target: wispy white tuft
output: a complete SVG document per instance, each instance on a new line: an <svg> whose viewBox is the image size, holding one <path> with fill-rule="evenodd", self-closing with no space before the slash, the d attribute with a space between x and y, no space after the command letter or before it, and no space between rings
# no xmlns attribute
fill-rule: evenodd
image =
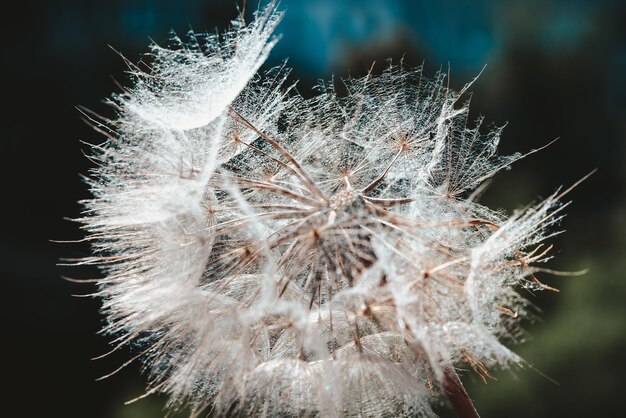
<svg viewBox="0 0 626 418"><path fill-rule="evenodd" d="M262 13L258 13L253 23L246 26L241 19L233 21L231 30L221 35L215 34L196 35L190 32L190 41L186 43L176 36L172 38L172 47L166 49L153 43L149 56L152 60L146 71L139 66L131 66L130 71L134 78L134 86L125 93L117 96L116 100L126 111L139 117L148 124L157 125L176 130L188 130L204 126L212 121L234 100L265 61L276 40L270 38L282 14L275 12L275 5L271 5Z"/></svg>
<svg viewBox="0 0 626 418"><path fill-rule="evenodd" d="M189 407L193 414L211 410L218 415L267 416L433 416L429 405L446 387L452 368L464 365L489 378L489 368L522 362L504 343L521 339L519 320L529 314L529 303L518 293L522 289L548 289L532 274L530 266L550 258L546 243L561 215L557 196L508 218L477 203L471 193L492 175L520 157L496 155L501 128L482 133L481 122L468 123L468 103L461 93L447 88L444 73L428 79L421 70L390 65L383 75L344 80L347 93L341 96L331 85L322 85L316 98L304 100L284 82L288 71L277 68L261 75L256 73L275 41L271 34L280 17L273 4L247 26L238 19L224 35L192 36L191 45L176 41L174 50L153 46L150 71L133 67L134 85L112 99L120 116L101 125L110 132L104 145L94 147L92 158L98 162L89 182L94 197L86 202L83 222L95 254L84 262L99 265L105 273L98 286L108 324L104 331L119 345L131 345L149 373L149 392L167 393L171 408Z"/></svg>

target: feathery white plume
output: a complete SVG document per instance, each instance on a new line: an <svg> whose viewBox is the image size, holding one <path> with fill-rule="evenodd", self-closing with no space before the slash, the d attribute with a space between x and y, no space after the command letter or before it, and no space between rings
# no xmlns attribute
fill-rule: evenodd
<svg viewBox="0 0 626 418"><path fill-rule="evenodd" d="M215 413L261 416L431 416L430 400L443 391L453 400L466 398L453 367L464 362L482 375L489 376L488 367L522 362L501 342L519 337L518 321L528 312L528 302L517 293L520 288L546 289L532 274L529 265L548 259L542 242L550 233L546 228L559 221L557 196L510 218L477 204L468 194L488 178L521 156L496 156L501 129L479 133L480 122L468 127L468 103L460 103L463 93L446 88L444 73L428 80L420 70L391 65L382 75L346 80L347 94L341 97L331 86L322 86L319 96L305 101L284 84L286 72L278 68L262 76L255 74L276 40L270 36L280 17L273 4L246 26L238 19L224 36L194 37L190 45L177 40L175 50L152 46L152 69L146 73L134 67L134 86L112 99L120 116L102 124L110 132L106 142L92 151L97 162L90 185L94 197L85 203L84 227L94 247L94 256L84 261L101 266L106 275L98 283L109 332L119 346L132 343L150 375L148 392L167 392L172 408L188 406L194 414L213 407Z"/></svg>
<svg viewBox="0 0 626 418"><path fill-rule="evenodd" d="M232 22L233 28L221 36L208 34L204 35L191 34L191 41L185 44L177 37L172 38L173 48L164 48L154 44L150 47L152 62L148 73L135 66L131 66L131 73L134 77L135 85L125 93L116 98L123 110L140 118L148 125L162 125L166 128L177 130L189 130L207 125L223 112L224 108L231 104L265 61L276 40L270 38L281 16L271 5L251 24L246 27L241 19Z"/></svg>

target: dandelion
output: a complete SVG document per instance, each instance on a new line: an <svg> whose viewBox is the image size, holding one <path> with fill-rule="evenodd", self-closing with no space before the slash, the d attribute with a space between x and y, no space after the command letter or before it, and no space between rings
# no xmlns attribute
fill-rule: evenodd
<svg viewBox="0 0 626 418"><path fill-rule="evenodd" d="M147 393L167 393L172 409L189 408L193 417L210 411L219 416L433 416L429 405L443 393L462 416L478 416L455 371L457 367L468 366L485 379L491 377L490 368L524 364L503 342L521 340L520 319L529 314L529 304L517 291L549 289L534 277L534 266L551 258L545 242L562 216L561 193L510 217L476 203L476 192L485 180L523 156L498 156L496 150L502 129L481 133L481 121L468 122L468 102L462 99L470 84L457 93L445 85L445 73L428 79L421 70L390 64L382 75L345 80L346 95L323 83L316 98L304 99L285 81L288 71L283 68L257 73L276 40L271 35L281 15L272 4L247 25L239 18L224 35L191 35L188 44L175 37L173 48L152 47L148 69L128 64L135 84L109 100L118 112L115 120L91 120L108 138L90 156L98 164L88 182L94 197L84 202L83 224L95 254L81 262L100 266L105 276L98 281L108 333L117 347L131 345L149 376Z"/></svg>

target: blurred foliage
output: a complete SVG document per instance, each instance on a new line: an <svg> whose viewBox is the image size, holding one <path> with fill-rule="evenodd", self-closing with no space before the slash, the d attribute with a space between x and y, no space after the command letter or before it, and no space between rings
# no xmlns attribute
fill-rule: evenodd
<svg viewBox="0 0 626 418"><path fill-rule="evenodd" d="M586 276L563 278L564 284L554 311L542 323L531 328L532 340L520 347L519 354L533 367L513 374L501 371L496 374L499 381L485 385L475 379L468 389L476 401L477 406L484 416L528 417L551 416L585 417L594 416L619 416L618 388L623 387L623 376L621 371L626 370L626 361L623 355L626 344L626 316L624 312L624 296L626 292L626 282L623 278L626 260L613 253L612 257L583 258L580 262L591 270Z"/></svg>
<svg viewBox="0 0 626 418"><path fill-rule="evenodd" d="M270 66L289 56L301 93L307 96L318 78L364 74L376 59L378 72L388 57L413 65L424 64L428 73L450 68L451 85L458 88L488 65L473 87L472 109L499 125L508 120L501 145L503 152L527 151L560 137L552 147L515 164L512 170L499 174L483 198L487 205L511 211L551 193L559 185L569 185L596 166L600 171L570 194L573 203L562 226L568 231L554 240L558 251L551 268L566 270L590 269L581 277L540 277L561 290L558 294L543 292L530 297L541 310L541 322L527 325L531 341L516 348L533 368L493 372L498 380L484 384L468 370L463 376L482 416L535 417L620 416L626 346L626 192L626 25L626 3L618 0L490 1L282 0L287 15L279 28L282 38L272 55ZM130 358L126 349L94 362L88 359L108 351L107 339L96 334L102 325L97 300L69 296L90 293L95 289L61 280L61 274L84 279L98 274L94 270L56 268L59 257L82 257L90 251L84 243L60 245L49 239L81 239L81 232L63 217L78 217L80 208L76 201L88 196L78 173L87 173L91 163L82 155L80 140L95 142L103 140L84 123L73 106L83 105L109 117L113 111L99 101L117 88L110 75L125 84L124 63L107 43L135 62L151 38L160 43L166 42L170 28L180 33L224 28L236 14L235 0L114 0L108 1L60 0L11 3L4 11L2 73L4 106L2 132L3 225L0 243L4 281L10 286L3 291L5 382L11 387L1 408L3 416L40 416L137 418L163 416L164 399L152 396L124 407L124 402L141 395L146 381L135 364L106 380L94 383L94 378L109 373ZM451 413L442 407L442 417Z"/></svg>

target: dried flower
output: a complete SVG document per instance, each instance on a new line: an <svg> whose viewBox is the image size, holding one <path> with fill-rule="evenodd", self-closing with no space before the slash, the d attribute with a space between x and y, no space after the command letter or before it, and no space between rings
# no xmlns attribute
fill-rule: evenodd
<svg viewBox="0 0 626 418"><path fill-rule="evenodd" d="M468 86L458 93L445 86L443 73L430 80L420 70L390 65L382 75L345 80L346 95L322 84L316 98L305 100L285 84L286 70L276 69L256 75L275 41L270 36L280 18L273 3L248 26L238 19L224 36L192 36L189 44L176 39L173 49L152 46L152 65L147 71L131 65L135 85L110 100L119 113L116 119L96 122L108 137L104 145L94 146L92 158L98 162L89 182L94 198L85 202L83 222L95 254L82 262L99 265L106 274L98 284L108 325L105 330L119 346L132 343L150 375L148 393L167 392L171 408L189 407L194 415L210 408L216 413L263 416L431 416L430 401L443 390L462 414L475 414L453 368L463 362L488 378L488 368L521 363L521 359L500 342L519 338L518 322L528 313L528 302L517 293L520 288L543 289L529 266L549 259L548 250L542 243L561 216L558 194L509 218L477 203L473 191L492 175L523 156L497 156L500 127L481 134L481 120L468 125L468 103L460 101Z"/></svg>

